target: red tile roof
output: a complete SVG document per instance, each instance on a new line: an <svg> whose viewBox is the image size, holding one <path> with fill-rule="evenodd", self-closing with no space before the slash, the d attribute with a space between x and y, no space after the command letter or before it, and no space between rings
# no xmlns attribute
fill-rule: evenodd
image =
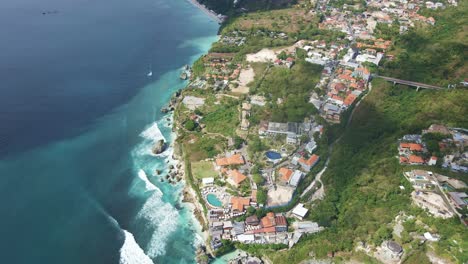
<svg viewBox="0 0 468 264"><path fill-rule="evenodd" d="M411 163L415 163L422 164L424 163L424 159L422 157L415 155L411 155L409 158L409 162Z"/></svg>
<svg viewBox="0 0 468 264"><path fill-rule="evenodd" d="M350 105L356 100L357 96L353 94L350 94L345 98L344 103L347 107L348 106Z"/></svg>
<svg viewBox="0 0 468 264"><path fill-rule="evenodd" d="M409 145L411 151L422 151L423 148L421 144L411 143Z"/></svg>
<svg viewBox="0 0 468 264"><path fill-rule="evenodd" d="M229 178L237 185L244 181L247 177L237 170L231 170L229 174Z"/></svg>
<svg viewBox="0 0 468 264"><path fill-rule="evenodd" d="M249 206L250 204L250 198L240 197L233 197L235 196L231 197L232 210L236 210L240 212L243 212L245 206Z"/></svg>
<svg viewBox="0 0 468 264"><path fill-rule="evenodd" d="M287 221L285 216L281 215L275 217L276 225L279 226L287 226Z"/></svg>
<svg viewBox="0 0 468 264"><path fill-rule="evenodd" d="M216 165L219 166L238 165L246 164L245 163L245 161L242 155L240 154L235 154L230 157L225 157L216 159Z"/></svg>
<svg viewBox="0 0 468 264"><path fill-rule="evenodd" d="M293 173L293 171L287 168L283 167L279 169L279 175L280 175L282 180L288 182L290 178Z"/></svg>
<svg viewBox="0 0 468 264"><path fill-rule="evenodd" d="M319 156L314 154L307 160L303 159L305 158L300 158L298 161L299 163L304 164L310 166L311 166L317 162L319 158Z"/></svg>

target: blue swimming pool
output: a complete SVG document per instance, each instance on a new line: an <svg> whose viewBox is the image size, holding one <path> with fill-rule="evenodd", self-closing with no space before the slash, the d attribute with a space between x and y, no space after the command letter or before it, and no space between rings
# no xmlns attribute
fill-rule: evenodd
<svg viewBox="0 0 468 264"><path fill-rule="evenodd" d="M206 198L209 204L211 204L213 206L218 207L222 207L222 203L215 194L208 194Z"/></svg>
<svg viewBox="0 0 468 264"><path fill-rule="evenodd" d="M267 151L265 154L268 159L273 160L277 160L281 159L281 154L277 152L273 151Z"/></svg>

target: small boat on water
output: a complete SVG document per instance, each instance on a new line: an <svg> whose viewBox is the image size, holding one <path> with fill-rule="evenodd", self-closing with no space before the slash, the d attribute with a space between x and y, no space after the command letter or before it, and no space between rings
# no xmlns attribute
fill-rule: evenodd
<svg viewBox="0 0 468 264"><path fill-rule="evenodd" d="M147 74L148 77L151 77L153 74L152 70L151 72L150 70Z"/></svg>

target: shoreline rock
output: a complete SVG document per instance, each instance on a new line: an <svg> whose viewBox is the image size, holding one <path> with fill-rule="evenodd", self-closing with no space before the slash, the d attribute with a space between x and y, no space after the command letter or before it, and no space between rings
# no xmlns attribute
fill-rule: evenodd
<svg viewBox="0 0 468 264"><path fill-rule="evenodd" d="M157 155L162 153L167 149L167 145L164 139L159 139L155 144L152 149L152 152Z"/></svg>

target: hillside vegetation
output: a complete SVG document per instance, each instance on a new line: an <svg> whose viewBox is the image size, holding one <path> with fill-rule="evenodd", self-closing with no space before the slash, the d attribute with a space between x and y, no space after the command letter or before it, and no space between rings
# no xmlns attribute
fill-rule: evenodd
<svg viewBox="0 0 468 264"><path fill-rule="evenodd" d="M425 10L424 14L435 18L436 22L435 26L420 25L406 33L395 38L394 48L390 53L396 54L396 58L392 61L387 61L384 65L383 75L395 77L437 85L447 86L449 84L456 84L468 76L468 66L465 61L468 56L468 1L460 1L459 7L449 7L443 11L435 11Z"/></svg>

